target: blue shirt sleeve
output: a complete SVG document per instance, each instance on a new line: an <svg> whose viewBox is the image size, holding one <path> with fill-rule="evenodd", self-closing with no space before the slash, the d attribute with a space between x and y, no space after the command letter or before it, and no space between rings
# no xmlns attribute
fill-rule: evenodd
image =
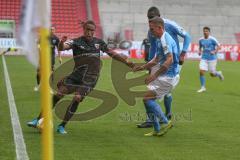
<svg viewBox="0 0 240 160"><path fill-rule="evenodd" d="M162 35L161 42L164 54L165 55L171 53L169 54L173 54L173 46L171 45L173 45L171 40L170 35L166 35L166 33L163 37Z"/></svg>
<svg viewBox="0 0 240 160"><path fill-rule="evenodd" d="M220 45L218 41L214 38L211 39L215 47Z"/></svg>
<svg viewBox="0 0 240 160"><path fill-rule="evenodd" d="M173 45L172 41L175 41L170 39L172 39L171 36L165 33L164 36L160 37L162 38L158 40L159 44L160 44L158 48L159 50L157 54L159 61L160 66L161 64L165 64L163 63L168 59L166 58L170 55L171 55L175 54L173 52Z"/></svg>
<svg viewBox="0 0 240 160"><path fill-rule="evenodd" d="M177 34L183 38L184 39L183 44L183 46L182 51L186 52L191 42L191 38L189 34L190 33L188 33L181 27L177 25L176 26L176 30Z"/></svg>
<svg viewBox="0 0 240 160"><path fill-rule="evenodd" d="M191 42L191 38L190 34L185 31L184 28L183 28L176 23L172 21L171 23L170 23L175 31L175 33L184 39L183 43L183 47L182 51L186 52Z"/></svg>
<svg viewBox="0 0 240 160"><path fill-rule="evenodd" d="M189 33L186 32L185 37L184 35L183 47L182 51L186 52L191 42L191 38L189 34Z"/></svg>

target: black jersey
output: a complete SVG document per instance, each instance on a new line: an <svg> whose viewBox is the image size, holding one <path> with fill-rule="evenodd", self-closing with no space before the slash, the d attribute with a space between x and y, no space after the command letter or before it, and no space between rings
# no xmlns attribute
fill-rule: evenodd
<svg viewBox="0 0 240 160"><path fill-rule="evenodd" d="M100 55L100 51L105 52L109 50L106 43L102 40L94 37L92 41L87 41L85 37L83 36L69 41L65 43L72 47L73 52L73 56L75 64L74 69L74 70L68 77L67 75L66 83L72 85L81 85L88 86L92 89L94 87L98 79L101 67Z"/></svg>
<svg viewBox="0 0 240 160"><path fill-rule="evenodd" d="M55 48L58 48L58 45L60 41L58 37L56 35L52 34L50 37L51 52L51 61L53 66L55 63Z"/></svg>
<svg viewBox="0 0 240 160"><path fill-rule="evenodd" d="M142 44L144 47L145 57L145 61L148 61L148 57L150 49L151 44L150 43L148 39L144 39L142 43Z"/></svg>
<svg viewBox="0 0 240 160"><path fill-rule="evenodd" d="M101 51L105 52L109 50L108 49L107 44L101 39L99 39L95 37L94 36L92 41L87 41L87 39L83 36L80 37L67 42L65 43L72 47L73 52L73 56L75 57L78 56L82 56L86 54L95 54L95 55L100 57L100 51Z"/></svg>

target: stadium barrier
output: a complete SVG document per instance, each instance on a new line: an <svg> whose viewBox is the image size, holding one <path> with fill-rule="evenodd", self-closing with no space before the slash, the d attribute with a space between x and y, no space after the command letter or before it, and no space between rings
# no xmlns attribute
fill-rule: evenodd
<svg viewBox="0 0 240 160"><path fill-rule="evenodd" d="M234 44L221 44L221 48L217 55L219 60L234 61L240 61L240 45ZM140 59L144 58L145 55L144 50L141 50L141 46L142 42L140 41L133 41L132 44L131 48L128 50L119 49L115 49L116 52L120 54L122 54L129 57L130 58ZM8 55L24 55L24 53L18 45L17 47L16 39L8 38L0 38L0 52L1 52L11 47L12 48L18 48L20 49L16 52L9 52ZM200 56L198 55L199 45L195 43L192 43L189 48L186 55L186 59L191 59L196 60L200 59ZM71 56L72 54L72 50L65 50L67 51L62 51L62 55L65 56ZM109 56L105 53L101 53L101 55L102 57L106 58ZM182 47L182 43L180 43L180 47Z"/></svg>

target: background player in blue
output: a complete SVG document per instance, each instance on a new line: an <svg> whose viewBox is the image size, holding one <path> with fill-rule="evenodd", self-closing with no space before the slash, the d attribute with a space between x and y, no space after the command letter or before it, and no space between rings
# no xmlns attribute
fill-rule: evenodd
<svg viewBox="0 0 240 160"><path fill-rule="evenodd" d="M164 21L165 31L169 33L176 43L178 51L179 61L179 68L181 71L181 68L184 62L184 58L187 50L190 44L191 40L191 38L189 34L180 26L175 22L170 20L166 19L163 18ZM155 56L156 50L156 46L155 48L156 42L155 44L156 39L150 30L148 33L148 38L150 42L151 45L149 54L148 59L149 62ZM171 119L172 113L171 111L172 97L171 93L170 93L164 97L164 103L167 117L169 118L167 119ZM148 19L150 19L156 16L160 17L160 13L157 7L149 7L147 15ZM148 118L144 123L136 125L140 128L145 128L153 126L151 122ZM182 51L180 51L179 41L178 36L182 37L184 39Z"/></svg>
<svg viewBox="0 0 240 160"><path fill-rule="evenodd" d="M187 50L191 42L191 38L189 34L184 30L184 28L179 25L175 22L171 20L163 18L164 21L165 31L169 33L172 38L173 38L177 45L179 57L180 70L181 68L181 66L184 62L184 58ZM160 12L157 7L150 7L147 14L148 19L152 19L153 17L157 16L161 17ZM149 60L151 60L155 55L155 47L151 47L150 49ZM154 45L154 43L152 43L155 39L151 32L148 32L148 37L151 44ZM180 48L178 36L182 37L184 39L183 42L183 47L181 52L180 49Z"/></svg>
<svg viewBox="0 0 240 160"><path fill-rule="evenodd" d="M200 93L206 91L205 82L204 72L209 71L211 76L214 77L219 77L220 80L225 80L221 71L216 71L217 59L217 55L216 55L220 48L220 45L218 41L214 37L210 36L210 28L208 27L204 27L203 30L204 37L199 39L199 55L202 55L201 60L199 65L200 71L200 80L201 86L200 90L197 91Z"/></svg>
<svg viewBox="0 0 240 160"><path fill-rule="evenodd" d="M154 131L149 133L145 134L145 136L160 136L166 133L168 129L172 126L171 121L168 120L166 116L162 111L160 106L155 100L157 98L161 98L170 93L179 82L179 75L178 77L179 69L179 58L177 46L175 42L171 36L164 30L164 22L162 18L158 17L153 17L155 18L149 20L149 27L151 32L156 38L155 44L156 49L156 53L154 58L148 63L138 67L134 67L134 71L137 71L147 69L151 69L150 75L146 78L145 83L147 84L148 90L144 96L144 104L149 118L153 121ZM162 122L162 124L159 123L160 119Z"/></svg>

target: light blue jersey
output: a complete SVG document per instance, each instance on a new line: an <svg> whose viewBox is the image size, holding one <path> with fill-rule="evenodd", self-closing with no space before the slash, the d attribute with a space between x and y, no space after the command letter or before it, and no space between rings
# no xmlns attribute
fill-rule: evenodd
<svg viewBox="0 0 240 160"><path fill-rule="evenodd" d="M172 37L166 32L165 31L161 38L157 38L155 42L156 44L156 57L157 55L160 60L159 61L160 66L166 61L168 53L173 55L173 62L168 69L166 73L163 74L170 77L175 77L179 72L178 64L179 62L178 49L176 43Z"/></svg>
<svg viewBox="0 0 240 160"><path fill-rule="evenodd" d="M181 51L180 50L178 35L179 36L183 38L184 38L183 47L182 51L186 52L190 44L191 40L191 38L189 34L181 27L175 22L167 19L163 19L164 21L164 23L165 31L170 34L170 35L174 40L177 46L178 56L179 56ZM155 48L156 42L155 44L156 39L149 30L148 34L148 38L151 44L150 52L149 55L148 59L149 61L155 56L156 50L156 46Z"/></svg>
<svg viewBox="0 0 240 160"><path fill-rule="evenodd" d="M207 39L203 38L202 37L199 41L199 47L202 51L202 59L207 60L215 60L217 59L217 55L215 54L210 53L215 50L217 46L218 47L220 45L218 41L216 40L217 39L211 36L210 35Z"/></svg>

